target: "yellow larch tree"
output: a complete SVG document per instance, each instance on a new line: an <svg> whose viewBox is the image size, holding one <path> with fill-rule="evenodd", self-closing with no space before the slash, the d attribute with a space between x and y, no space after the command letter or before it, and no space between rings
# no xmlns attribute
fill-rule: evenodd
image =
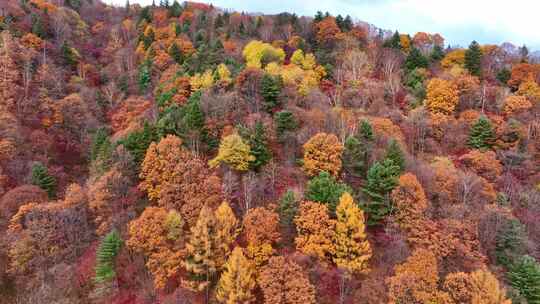
<svg viewBox="0 0 540 304"><path fill-rule="evenodd" d="M254 299L253 289L255 288L256 284L255 270L249 260L244 256L243 251L240 247L235 247L225 265L225 269L221 276L217 286L216 298L221 303L229 304L248 303L252 302Z"/></svg>
<svg viewBox="0 0 540 304"><path fill-rule="evenodd" d="M365 220L363 211L355 204L351 195L346 191L341 197L338 205L336 209L337 220L336 220L332 251L333 259L334 263L340 268L345 270L350 275L367 273L369 270L368 262L372 255L372 250L365 231Z"/></svg>
<svg viewBox="0 0 540 304"><path fill-rule="evenodd" d="M186 270L190 275L190 279L182 280L183 286L196 291L202 291L208 288L214 275L218 270L218 261L223 259L219 255L221 251L220 246L217 241L217 226L214 214L209 207L205 206L201 209L196 225L191 228L191 234L189 242L186 244L187 256L184 262L184 266Z"/></svg>
<svg viewBox="0 0 540 304"><path fill-rule="evenodd" d="M217 256L222 260L218 260L217 265L219 267L225 263L224 259L226 259L231 250L231 248L237 237L239 232L238 221L234 214L227 201L223 201L221 205L216 209L215 214L217 228L216 233L217 242L219 246L221 253Z"/></svg>

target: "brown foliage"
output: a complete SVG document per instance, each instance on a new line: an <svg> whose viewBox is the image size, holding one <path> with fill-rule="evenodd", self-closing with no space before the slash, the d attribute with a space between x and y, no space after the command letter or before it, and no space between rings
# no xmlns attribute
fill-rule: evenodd
<svg viewBox="0 0 540 304"><path fill-rule="evenodd" d="M259 277L258 282L263 292L265 304L305 304L316 303L315 298L315 288L310 282L307 275L298 264L281 256L271 257L266 266L262 270Z"/></svg>
<svg viewBox="0 0 540 304"><path fill-rule="evenodd" d="M469 168L479 175L490 181L493 181L499 177L502 173L502 165L498 159L496 154L492 151L483 152L479 150L473 150L468 153L460 157L460 161L462 162Z"/></svg>
<svg viewBox="0 0 540 304"><path fill-rule="evenodd" d="M402 228L409 229L414 226L418 225L418 221L424 217L424 211L428 208L429 204L422 186L414 174L410 173L406 173L399 177L398 186L392 191L391 196L392 201L396 209L395 214L396 219Z"/></svg>
<svg viewBox="0 0 540 304"><path fill-rule="evenodd" d="M221 180L209 170L205 162L181 147L181 141L177 136L169 135L161 140L158 144L154 143L148 148L142 167L140 175L143 180L139 187L148 193L149 198L154 201L160 206L170 209L178 210L186 222L192 224L196 221L200 209L205 205L214 208L221 202Z"/></svg>
<svg viewBox="0 0 540 304"><path fill-rule="evenodd" d="M511 77L508 81L508 85L513 88L517 90L522 83L531 78L535 80L540 72L540 68L538 65L534 65L527 63L520 63L513 66L511 73Z"/></svg>
<svg viewBox="0 0 540 304"><path fill-rule="evenodd" d="M29 271L46 268L61 261L68 262L79 256L88 244L91 233L86 207L86 198L79 185L73 185L69 187L64 201L37 204L33 202L21 206L16 214L12 217L8 230L8 254L11 260L10 271L14 273L25 273Z"/></svg>
<svg viewBox="0 0 540 304"><path fill-rule="evenodd" d="M0 199L0 215L3 220L9 220L18 210L22 205L32 202L37 203L42 203L47 201L47 193L39 187L32 185L23 185L12 189L4 194Z"/></svg>
<svg viewBox="0 0 540 304"><path fill-rule="evenodd" d="M250 244L258 244L256 245L267 243L272 244L276 243L280 240L279 225L279 215L273 211L263 207L258 207L249 209L243 219L243 226L246 239Z"/></svg>
<svg viewBox="0 0 540 304"><path fill-rule="evenodd" d="M326 44L334 42L340 38L341 31L337 25L334 17L325 17L321 22L315 24L315 29L317 41L321 44Z"/></svg>

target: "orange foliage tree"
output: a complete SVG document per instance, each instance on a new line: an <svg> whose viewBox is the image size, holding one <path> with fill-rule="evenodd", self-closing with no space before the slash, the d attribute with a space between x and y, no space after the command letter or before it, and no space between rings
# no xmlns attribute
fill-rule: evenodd
<svg viewBox="0 0 540 304"><path fill-rule="evenodd" d="M184 241L182 233L183 223L179 214L174 211L170 211L157 207L147 207L140 216L140 217L130 222L128 227L129 235L127 242L127 246L133 250L145 256L147 267L154 277L154 283L157 288L163 288L166 284L168 280L176 276L180 270L185 253L182 249Z"/></svg>
<svg viewBox="0 0 540 304"><path fill-rule="evenodd" d="M503 166L498 159L496 153L492 151L487 151L483 152L475 149L464 155L459 158L465 165L479 175L490 181L493 181L499 177L502 173Z"/></svg>
<svg viewBox="0 0 540 304"><path fill-rule="evenodd" d="M315 176L324 171L336 177L341 169L342 164L341 155L344 148L335 135L323 133L318 133L306 142L303 147L304 149L304 157L303 170L310 176Z"/></svg>
<svg viewBox="0 0 540 304"><path fill-rule="evenodd" d="M316 39L319 43L323 45L327 45L336 41L340 36L338 35L342 32L338 26L334 17L329 16L325 18L321 21L315 24Z"/></svg>
<svg viewBox="0 0 540 304"><path fill-rule="evenodd" d="M327 259L333 248L332 240L334 232L335 222L334 220L330 219L326 205L321 204L314 202L306 201L301 203L298 214L294 220L297 230L297 236L295 239L296 248L303 253L323 259Z"/></svg>
<svg viewBox="0 0 540 304"><path fill-rule="evenodd" d="M307 275L298 264L281 256L271 257L266 267L265 265L259 276L258 283L262 290L264 298L264 304L312 304L316 303L315 292L315 287L311 284Z"/></svg>
<svg viewBox="0 0 540 304"><path fill-rule="evenodd" d="M427 94L425 103L428 109L433 113L452 114L458 102L458 93L456 85L449 81L442 79L438 78L434 78L429 81L427 88Z"/></svg>
<svg viewBox="0 0 540 304"><path fill-rule="evenodd" d="M248 256L254 261L256 265L260 265L267 261L270 256L273 252L272 246L280 240L280 222L279 215L273 211L263 207L257 207L248 210L243 220L244 235L248 243Z"/></svg>
<svg viewBox="0 0 540 304"><path fill-rule="evenodd" d="M140 176L142 181L139 187L148 193L148 197L159 205L168 209L174 209L179 211L186 222L192 224L196 221L200 209L205 205L215 208L221 201L221 180L211 172L203 161L181 147L182 140L172 135L168 135L157 144L153 142L148 149L142 165Z"/></svg>
<svg viewBox="0 0 540 304"><path fill-rule="evenodd" d="M520 63L513 66L511 72L511 76L508 81L508 85L514 89L518 89L521 84L529 79L536 79L540 72L540 68L538 66L527 63Z"/></svg>
<svg viewBox="0 0 540 304"><path fill-rule="evenodd" d="M447 275L444 282L443 287L449 294L455 303L495 304L510 304L513 302L506 298L506 291L500 285L496 277L486 269L480 269L470 273L466 273L460 272Z"/></svg>
<svg viewBox="0 0 540 304"><path fill-rule="evenodd" d="M417 226L419 221L424 217L424 211L428 208L429 204L422 186L414 174L410 173L402 174L399 179L398 186L391 192L391 198L395 208L395 216L396 220L400 225L403 228L407 230Z"/></svg>
<svg viewBox="0 0 540 304"><path fill-rule="evenodd" d="M395 275L388 279L389 293L389 303L395 304L402 303L451 303L450 299L448 294L438 289L439 280L437 260L433 252L423 249L419 249L414 251L410 257L403 264L395 266Z"/></svg>
<svg viewBox="0 0 540 304"><path fill-rule="evenodd" d="M522 96L510 95L512 96L508 96L505 100L505 103L503 107L503 112L507 115L511 115L516 113L523 112L529 110L532 106L532 104L527 97L523 96Z"/></svg>

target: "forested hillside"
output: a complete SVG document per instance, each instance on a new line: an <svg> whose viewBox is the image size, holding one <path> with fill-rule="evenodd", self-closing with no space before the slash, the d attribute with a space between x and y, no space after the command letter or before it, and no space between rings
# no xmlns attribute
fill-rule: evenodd
<svg viewBox="0 0 540 304"><path fill-rule="evenodd" d="M540 65L524 46L482 45L474 41L463 48L449 46L441 34L389 32L347 16L318 13L314 16L298 16L292 12L270 15L228 11L203 3L166 1L145 8L135 3L116 8L94 0L0 0L0 303L69 303L159 304L218 303L309 304L313 303L474 304L540 303Z"/></svg>

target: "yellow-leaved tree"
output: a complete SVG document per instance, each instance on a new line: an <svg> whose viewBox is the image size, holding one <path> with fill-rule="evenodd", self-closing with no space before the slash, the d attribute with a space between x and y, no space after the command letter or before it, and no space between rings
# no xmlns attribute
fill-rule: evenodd
<svg viewBox="0 0 540 304"><path fill-rule="evenodd" d="M304 150L303 167L304 171L310 176L314 176L323 171L327 172L333 176L337 176L342 166L341 156L344 148L337 138L334 134L318 133L308 140L303 146Z"/></svg>
<svg viewBox="0 0 540 304"><path fill-rule="evenodd" d="M256 284L256 279L254 267L244 255L242 249L239 247L235 247L226 264L225 265L225 269L221 276L217 286L216 298L221 303L229 304L248 303L254 300L253 290Z"/></svg>
<svg viewBox="0 0 540 304"><path fill-rule="evenodd" d="M340 268L345 270L348 275L368 273L369 269L368 262L372 255L372 250L365 231L365 223L364 212L355 204L351 195L347 191L341 195L340 201L336 209L336 214L337 218L335 226L335 232L333 238L332 254L334 263Z"/></svg>
<svg viewBox="0 0 540 304"><path fill-rule="evenodd" d="M221 244L218 244L216 219L213 212L206 206L201 209L197 222L191 229L191 236L189 241L186 245L187 253L187 257L183 265L190 275L190 279L181 281L184 286L195 291L202 291L208 288L212 277L218 270L218 261L223 259L219 255L221 251Z"/></svg>
<svg viewBox="0 0 540 304"><path fill-rule="evenodd" d="M245 46L243 51L243 55L246 61L246 66L248 67L261 68L265 63L274 62L276 61L281 63L285 58L285 52L280 48L274 48L271 44L256 40L252 40Z"/></svg>
<svg viewBox="0 0 540 304"><path fill-rule="evenodd" d="M438 78L434 78L429 81L427 88L427 93L425 102L428 109L433 113L440 113L448 115L452 114L459 100L459 96L457 86L450 81Z"/></svg>
<svg viewBox="0 0 540 304"><path fill-rule="evenodd" d="M221 252L218 256L221 260L218 260L217 264L219 266L223 265L227 256L231 250L231 248L238 235L239 231L239 223L234 214L227 201L223 201L221 205L216 209L215 214L217 228L216 235L218 245Z"/></svg>
<svg viewBox="0 0 540 304"><path fill-rule="evenodd" d="M232 168L239 171L245 171L249 169L249 163L255 160L255 157L251 154L251 150L249 145L244 142L241 137L236 132L223 138L220 144L217 156L209 161L209 166L213 168L216 167L222 163L224 163L228 165Z"/></svg>

